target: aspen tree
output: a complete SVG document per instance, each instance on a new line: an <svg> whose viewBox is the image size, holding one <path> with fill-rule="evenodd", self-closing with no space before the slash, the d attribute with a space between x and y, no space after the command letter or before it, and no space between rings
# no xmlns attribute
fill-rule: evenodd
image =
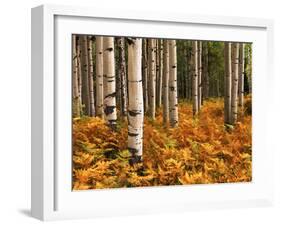
<svg viewBox="0 0 281 226"><path fill-rule="evenodd" d="M141 64L142 60L141 58L142 52L142 39L138 38L129 38L128 41L128 94L129 98L128 113L128 149L131 154L130 164L138 163L142 161L143 137L143 123L144 119L143 104L143 98L142 75L142 68Z"/></svg>
<svg viewBox="0 0 281 226"><path fill-rule="evenodd" d="M156 85L157 87L157 93L156 98L157 96L156 102L156 106L159 107L162 105L162 92L163 68L163 41L160 39L158 39L157 42L158 43L157 46L158 46L157 51L157 56L158 68L157 66L158 73Z"/></svg>
<svg viewBox="0 0 281 226"><path fill-rule="evenodd" d="M156 96L156 60L156 50L155 39L149 39L148 43L149 45L149 97L150 101L149 110L149 116L154 120L155 118L155 114Z"/></svg>
<svg viewBox="0 0 281 226"><path fill-rule="evenodd" d="M204 84L204 89L203 94L204 92L204 98L208 99L209 97L209 81L208 64L208 43L209 42L205 43L203 50L203 74L204 80L203 78Z"/></svg>
<svg viewBox="0 0 281 226"><path fill-rule="evenodd" d="M168 125L169 119L169 42L168 40L164 40L163 65L163 123L166 127Z"/></svg>
<svg viewBox="0 0 281 226"><path fill-rule="evenodd" d="M192 67L193 67L192 82L192 87L193 105L193 115L196 115L198 112L198 77L198 52L197 47L198 49L197 41L193 41L192 44L193 64Z"/></svg>
<svg viewBox="0 0 281 226"><path fill-rule="evenodd" d="M232 77L232 73L231 48L231 43L227 42L225 42L224 45L224 51L225 69L225 79L224 77L225 82L225 86L224 91L225 91L224 98L224 118L225 124L231 124L231 97Z"/></svg>
<svg viewBox="0 0 281 226"><path fill-rule="evenodd" d="M122 37L118 39L119 57L119 76L118 76L120 80L119 81L119 87L117 87L121 90L119 92L120 94L120 111L122 116L126 116L127 114L127 89L126 72L126 68L125 49L125 39L126 38Z"/></svg>
<svg viewBox="0 0 281 226"><path fill-rule="evenodd" d="M142 48L142 65L143 71L142 69L143 75L143 85L144 103L144 111L147 112L149 107L148 102L148 67L147 50L147 39L143 39L142 42L143 47Z"/></svg>
<svg viewBox="0 0 281 226"><path fill-rule="evenodd" d="M99 36L96 36L96 115L102 118L104 117L103 102L103 79L103 37Z"/></svg>
<svg viewBox="0 0 281 226"><path fill-rule="evenodd" d="M89 90L90 108L90 116L95 116L95 109L94 92L94 74L93 57L93 38L90 36L87 37L88 43L88 74L89 86Z"/></svg>
<svg viewBox="0 0 281 226"><path fill-rule="evenodd" d="M198 47L198 110L200 110L202 103L202 43L201 41L197 41Z"/></svg>
<svg viewBox="0 0 281 226"><path fill-rule="evenodd" d="M243 111L244 97L244 44L242 43L240 44L239 45L239 76L238 89L239 101L239 105Z"/></svg>
<svg viewBox="0 0 281 226"><path fill-rule="evenodd" d="M80 114L84 113L82 111L82 72L81 55L81 48L80 44L79 39L81 39L81 37L77 36L76 41L77 55L78 71L77 70L78 74L78 88L79 96L80 110Z"/></svg>
<svg viewBox="0 0 281 226"><path fill-rule="evenodd" d="M88 80L89 75L88 68L89 70L88 63L89 65L88 52L88 45L87 36L85 35L81 36L80 36L79 40L81 51L81 58L82 76L82 89L81 87L82 93L82 101L84 109L84 113L89 116L90 116L91 112L90 105L89 83L89 78Z"/></svg>
<svg viewBox="0 0 281 226"><path fill-rule="evenodd" d="M110 128L111 127L114 131L116 128L117 115L116 106L116 87L115 68L114 47L114 38L112 37L103 37L103 45L104 51L103 56L104 56L103 60L105 84L104 91L104 110L105 118Z"/></svg>
<svg viewBox="0 0 281 226"><path fill-rule="evenodd" d="M232 83L232 88L231 93L232 91L231 100L231 115L232 119L231 121L233 125L236 124L237 120L238 110L238 78L239 60L239 45L238 43L234 43L233 46L233 66Z"/></svg>
<svg viewBox="0 0 281 226"><path fill-rule="evenodd" d="M76 35L72 35L72 52L73 56L72 69L72 83L73 91L72 89L73 107L73 117L80 117L80 111L79 94L78 75L78 55L76 47Z"/></svg>
<svg viewBox="0 0 281 226"><path fill-rule="evenodd" d="M178 106L177 87L177 50L176 41L174 40L170 40L169 43L169 69L170 73L169 78L169 114L170 126L173 127L177 127L178 125Z"/></svg>

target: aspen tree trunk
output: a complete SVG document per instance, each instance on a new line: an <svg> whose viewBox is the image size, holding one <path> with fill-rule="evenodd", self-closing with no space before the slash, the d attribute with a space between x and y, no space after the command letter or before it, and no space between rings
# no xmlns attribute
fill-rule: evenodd
<svg viewBox="0 0 281 226"><path fill-rule="evenodd" d="M149 107L148 100L149 99L148 92L148 60L147 47L148 47L147 43L147 39L143 39L142 42L142 63L143 71L142 69L143 75L143 87L144 105L144 110L145 114L147 112Z"/></svg>
<svg viewBox="0 0 281 226"><path fill-rule="evenodd" d="M199 111L198 105L199 101L198 100L198 51L197 46L198 48L197 41L193 41L192 44L193 62L192 86L193 105L193 115L199 114L198 113L198 109Z"/></svg>
<svg viewBox="0 0 281 226"><path fill-rule="evenodd" d="M155 114L156 96L156 44L155 46L156 40L154 39L149 39L149 80L149 94L150 101L149 112L149 116L154 120L155 118Z"/></svg>
<svg viewBox="0 0 281 226"><path fill-rule="evenodd" d="M164 40L164 46L163 65L163 123L166 127L168 125L169 121L169 42L168 40Z"/></svg>
<svg viewBox="0 0 281 226"><path fill-rule="evenodd" d="M77 53L78 59L77 57L78 69L78 84L79 98L80 108L79 106L80 112L81 115L83 113L82 108L82 73L81 56L81 51L79 39L80 40L81 38L82 37L78 38L78 36L76 40L77 44L76 42Z"/></svg>
<svg viewBox="0 0 281 226"><path fill-rule="evenodd" d="M239 105L243 111L244 97L244 44L242 43L240 44L239 45L239 76L238 89L239 101Z"/></svg>
<svg viewBox="0 0 281 226"><path fill-rule="evenodd" d="M148 99L147 99L148 105L147 112L149 116L150 114L151 100L150 89L151 91L150 80L150 65L151 67L150 62L150 50L149 39L146 39L146 45L147 49L146 47L147 57L147 83L146 81L147 85L147 91Z"/></svg>
<svg viewBox="0 0 281 226"><path fill-rule="evenodd" d="M120 69L121 65L121 57L120 59L121 54L120 43L121 37L116 37L115 40L115 51L114 49L115 54L115 58L116 82L116 109L119 109L120 115L122 115L122 108L121 91L121 73Z"/></svg>
<svg viewBox="0 0 281 226"><path fill-rule="evenodd" d="M158 84L159 80L159 46L158 39L155 39L155 46L156 44L155 52L156 50L155 55L156 69L156 73L155 92L156 92L155 95L156 101L155 99L156 103L156 110L159 106L158 98L159 92L159 88Z"/></svg>
<svg viewBox="0 0 281 226"><path fill-rule="evenodd" d="M89 116L90 116L91 112L90 103L89 84L89 78L88 80L89 75L88 68L89 70L88 64L89 66L88 51L88 45L87 36L83 35L84 36L80 36L79 40L81 48L81 57L82 75L82 100L84 107L84 113Z"/></svg>
<svg viewBox="0 0 281 226"><path fill-rule="evenodd" d="M198 41L198 110L200 110L202 103L202 42L200 41Z"/></svg>
<svg viewBox="0 0 281 226"><path fill-rule="evenodd" d="M114 38L112 37L103 37L103 41L104 55L103 61L105 81L104 98L104 110L105 118L110 128L111 127L114 131L116 128L117 115L116 106L116 87L115 68L114 47Z"/></svg>
<svg viewBox="0 0 281 226"><path fill-rule="evenodd" d="M189 53L189 57L187 62L189 67L189 98L192 102L193 98L193 72L194 72L193 67L193 52L192 47L193 43L192 45L193 42L191 42L191 47Z"/></svg>
<svg viewBox="0 0 281 226"><path fill-rule="evenodd" d="M96 115L102 118L104 117L103 104L103 62L103 38L99 36L96 36L96 94L97 92L96 99Z"/></svg>
<svg viewBox="0 0 281 226"><path fill-rule="evenodd" d="M121 111L120 111L122 116L126 116L127 114L127 89L126 72L126 68L125 49L125 39L126 38L122 37L118 39L119 55L119 59L120 61L119 68L120 90L120 96L121 106L120 104Z"/></svg>
<svg viewBox="0 0 281 226"><path fill-rule="evenodd" d="M157 54L158 64L158 72L157 87L157 98L156 103L157 107L160 107L162 104L162 88L163 70L163 41L160 39L157 40L158 44Z"/></svg>
<svg viewBox="0 0 281 226"><path fill-rule="evenodd" d="M147 112L148 108L148 69L147 48L147 39L143 39L142 42L143 47L142 48L142 65L143 71L142 69L143 75L143 85L144 103L144 112Z"/></svg>
<svg viewBox="0 0 281 226"><path fill-rule="evenodd" d="M73 90L72 91L72 96L73 100L72 102L73 108L72 106L73 112L73 117L80 117L80 109L79 98L79 94L78 75L78 55L76 51L76 35L72 35L72 52L73 56L72 69L72 86Z"/></svg>
<svg viewBox="0 0 281 226"><path fill-rule="evenodd" d="M209 97L209 81L208 64L208 43L206 43L206 44L203 51L204 51L203 56L204 54L204 59L203 64L204 64L203 68L204 80L204 98L208 99Z"/></svg>
<svg viewBox="0 0 281 226"><path fill-rule="evenodd" d="M233 55L234 59L233 62L234 70L233 68L232 83L232 88L231 105L231 109L232 123L233 125L236 124L237 120L238 110L238 85L239 59L239 45L238 43L234 43L233 46L233 51L234 51Z"/></svg>
<svg viewBox="0 0 281 226"><path fill-rule="evenodd" d="M142 75L141 57L142 53L142 39L138 38L134 39L130 39L128 47L128 94L129 98L128 113L128 149L131 154L130 164L138 163L142 161L143 137L143 123L144 119L143 104L143 98Z"/></svg>
<svg viewBox="0 0 281 226"><path fill-rule="evenodd" d="M185 69L186 73L185 71L185 84L186 88L185 92L185 96L188 101L189 98L189 93L190 83L189 78L190 74L190 70L188 62L189 62L188 46L188 43L186 43L186 45L184 47L184 55Z"/></svg>
<svg viewBox="0 0 281 226"><path fill-rule="evenodd" d="M91 36L89 36L88 39L88 60L89 58L88 69L89 89L90 107L90 116L95 116L95 110L94 93L94 74L93 57L93 41Z"/></svg>
<svg viewBox="0 0 281 226"><path fill-rule="evenodd" d="M224 118L225 124L231 124L231 98L232 76L232 72L231 47L231 43L227 42L225 42L224 45L224 51L225 69L225 86L224 91L225 89L224 104Z"/></svg>
<svg viewBox="0 0 281 226"><path fill-rule="evenodd" d="M249 63L249 72L248 76L249 88L249 93L252 93L252 50L250 47L248 50L249 60L248 65Z"/></svg>
<svg viewBox="0 0 281 226"><path fill-rule="evenodd" d="M177 127L178 125L178 106L177 87L177 50L176 41L174 40L170 40L169 43L169 68L170 72L169 79L169 114L170 126L173 127Z"/></svg>

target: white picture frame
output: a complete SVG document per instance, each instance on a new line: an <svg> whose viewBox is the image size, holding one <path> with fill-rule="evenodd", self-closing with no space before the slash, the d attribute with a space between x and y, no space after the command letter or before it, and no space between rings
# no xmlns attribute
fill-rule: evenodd
<svg viewBox="0 0 281 226"><path fill-rule="evenodd" d="M119 11L112 9L105 10L80 7L49 5L44 5L32 9L32 177L32 216L42 220L49 220L93 217L182 211L199 209L220 208L247 207L271 205L273 201L273 179L269 176L273 166L272 152L266 139L267 131L266 121L268 116L267 108L264 101L270 94L272 85L273 33L273 24L272 20L234 17L192 15L165 13ZM66 95L72 89L69 85L71 73L70 33L110 35L194 39L229 41L253 41L253 139L253 182L247 183L179 186L139 188L111 189L75 192L71 191L71 172L69 168L71 164L71 135L71 124L68 117L71 110L70 104L71 96ZM270 100L266 105L271 105Z"/></svg>

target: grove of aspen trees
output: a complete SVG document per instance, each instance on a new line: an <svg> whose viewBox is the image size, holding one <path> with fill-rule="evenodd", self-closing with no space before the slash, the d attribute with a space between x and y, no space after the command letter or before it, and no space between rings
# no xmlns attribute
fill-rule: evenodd
<svg viewBox="0 0 281 226"><path fill-rule="evenodd" d="M252 85L252 43L191 40L176 40L149 38L115 37L88 35L72 35L72 88L73 186L73 190L150 186L242 182L250 182L252 178L252 100L251 95Z"/></svg>

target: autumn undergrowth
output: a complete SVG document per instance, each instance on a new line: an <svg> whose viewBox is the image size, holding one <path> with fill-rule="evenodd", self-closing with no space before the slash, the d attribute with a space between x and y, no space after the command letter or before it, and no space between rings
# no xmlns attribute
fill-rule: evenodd
<svg viewBox="0 0 281 226"><path fill-rule="evenodd" d="M101 118L93 117L73 118L73 189L77 190L130 187L172 185L201 184L235 182L249 182L252 178L252 141L251 118L249 106L251 106L251 98L246 96L244 112L240 112L238 122L235 127L225 128L223 114L223 99L210 99L204 102L200 112L196 117L192 117L192 104L185 102L179 102L179 126L175 128L164 128L162 121L162 110L158 109L155 122L145 116L144 133L143 162L132 166L128 162L130 155L127 149L127 124L126 119L118 122L117 132L113 132Z"/></svg>

